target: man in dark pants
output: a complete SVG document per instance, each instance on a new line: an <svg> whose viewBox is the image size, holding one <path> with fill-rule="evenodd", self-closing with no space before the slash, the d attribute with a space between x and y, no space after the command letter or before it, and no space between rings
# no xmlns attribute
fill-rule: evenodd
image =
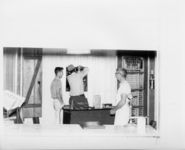
<svg viewBox="0 0 185 150"><path fill-rule="evenodd" d="M79 67L74 67L73 65L69 65L67 68L69 75L67 77L68 83L69 81L70 91L70 97L69 102L71 110L72 109L82 109L87 108L89 107L88 102L84 94L84 87L83 78L88 74L89 70L87 67L77 66Z"/></svg>

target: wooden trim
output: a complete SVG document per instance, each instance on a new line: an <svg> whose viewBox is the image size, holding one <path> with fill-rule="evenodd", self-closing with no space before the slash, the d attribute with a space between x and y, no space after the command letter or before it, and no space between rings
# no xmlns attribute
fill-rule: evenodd
<svg viewBox="0 0 185 150"><path fill-rule="evenodd" d="M145 89L142 88L140 89L131 89L131 92L139 91L143 91Z"/></svg>
<svg viewBox="0 0 185 150"><path fill-rule="evenodd" d="M40 48L23 48L23 54L24 58L29 59L38 58L42 57L42 49Z"/></svg>
<svg viewBox="0 0 185 150"><path fill-rule="evenodd" d="M149 116L147 120L147 124L149 124L150 120L150 84L149 86L150 80L149 82L150 78L149 80L150 76L150 67L151 69L150 64L150 59L148 56L147 61L148 68L147 73L147 116Z"/></svg>
<svg viewBox="0 0 185 150"><path fill-rule="evenodd" d="M17 95L18 93L17 89L18 81L17 83L18 79L18 49L14 50L16 51L15 56L15 74L14 87L15 87L14 91Z"/></svg>
<svg viewBox="0 0 185 150"><path fill-rule="evenodd" d="M41 107L43 105L39 104L27 104L22 107L24 108L30 108Z"/></svg>
<svg viewBox="0 0 185 150"><path fill-rule="evenodd" d="M20 106L18 109L17 107L16 113L16 117L15 124L22 124L23 123L23 119L22 121L20 114L20 108L21 110Z"/></svg>
<svg viewBox="0 0 185 150"><path fill-rule="evenodd" d="M37 75L38 74L41 63L41 57L40 57L37 62L37 64L35 68L33 77L32 78L31 83L26 96L25 101L22 105L23 106L27 105L30 97L31 95L32 90L34 86Z"/></svg>
<svg viewBox="0 0 185 150"><path fill-rule="evenodd" d="M20 60L21 58L20 66L21 70L20 68L20 95L23 96L23 50L21 47L20 54Z"/></svg>
<svg viewBox="0 0 185 150"><path fill-rule="evenodd" d="M148 103L147 98L149 97L147 96L148 94L148 89L147 91L148 85L148 80L147 75L148 77L148 67L147 58L144 58L144 114L142 115L146 116L147 115L147 111L148 107L147 109Z"/></svg>
<svg viewBox="0 0 185 150"><path fill-rule="evenodd" d="M107 50L103 49L97 50L99 49L95 50L97 49L91 49L90 52L91 55L98 56L113 56L111 57L117 56L117 51L113 50Z"/></svg>
<svg viewBox="0 0 185 150"><path fill-rule="evenodd" d="M127 71L127 74L143 74L145 72L141 71Z"/></svg>
<svg viewBox="0 0 185 150"><path fill-rule="evenodd" d="M145 107L141 105L137 106L134 106L133 104L132 108L143 108Z"/></svg>

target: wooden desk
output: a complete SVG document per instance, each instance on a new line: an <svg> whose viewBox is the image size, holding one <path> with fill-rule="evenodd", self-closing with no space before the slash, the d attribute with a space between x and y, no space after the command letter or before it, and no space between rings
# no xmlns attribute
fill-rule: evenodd
<svg viewBox="0 0 185 150"><path fill-rule="evenodd" d="M100 109L95 109L79 110L63 109L63 124L80 124L84 122L91 121L97 121L102 124L106 125L107 123L107 125L114 124L114 117L115 117L114 115L110 115L110 109L112 108L104 108Z"/></svg>

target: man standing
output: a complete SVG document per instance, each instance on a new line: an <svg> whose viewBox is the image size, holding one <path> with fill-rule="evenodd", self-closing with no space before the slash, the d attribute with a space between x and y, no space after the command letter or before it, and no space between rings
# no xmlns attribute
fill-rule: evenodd
<svg viewBox="0 0 185 150"><path fill-rule="evenodd" d="M61 67L56 67L54 71L55 73L55 77L52 82L50 88L51 93L51 97L53 100L53 106L55 113L55 121L58 125L58 123L60 124L63 120L62 108L64 104L62 93L62 84L61 79L63 75L63 68Z"/></svg>
<svg viewBox="0 0 185 150"><path fill-rule="evenodd" d="M89 70L87 67L77 66L79 67L74 67L73 65L69 65L67 68L67 70L69 73L69 75L67 77L68 83L69 81L70 91L70 97L69 102L71 110L72 109L82 109L87 108L89 107L88 102L84 94L84 85L83 78L88 74Z"/></svg>
<svg viewBox="0 0 185 150"><path fill-rule="evenodd" d="M118 81L120 83L119 86L116 98L116 106L111 109L110 113L113 114L115 114L115 118L114 125L124 125L128 124L130 112L129 109L129 99L131 99L132 98L131 93L131 88L129 84L126 80L127 73L126 69L120 68L118 68L115 74Z"/></svg>

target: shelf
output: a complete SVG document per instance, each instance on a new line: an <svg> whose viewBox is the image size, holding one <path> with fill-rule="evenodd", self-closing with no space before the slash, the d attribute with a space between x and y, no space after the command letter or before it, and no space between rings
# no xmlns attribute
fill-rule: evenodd
<svg viewBox="0 0 185 150"><path fill-rule="evenodd" d="M127 74L143 74L144 72L145 71L140 71L134 70L132 71L127 71Z"/></svg>
<svg viewBox="0 0 185 150"><path fill-rule="evenodd" d="M40 104L27 104L22 107L24 108L30 108L41 107L43 106L39 103Z"/></svg>
<svg viewBox="0 0 185 150"><path fill-rule="evenodd" d="M132 106L132 108L143 108L145 106L140 105L138 106Z"/></svg>
<svg viewBox="0 0 185 150"><path fill-rule="evenodd" d="M131 89L131 92L138 91L143 91L145 89L142 88L140 89Z"/></svg>

